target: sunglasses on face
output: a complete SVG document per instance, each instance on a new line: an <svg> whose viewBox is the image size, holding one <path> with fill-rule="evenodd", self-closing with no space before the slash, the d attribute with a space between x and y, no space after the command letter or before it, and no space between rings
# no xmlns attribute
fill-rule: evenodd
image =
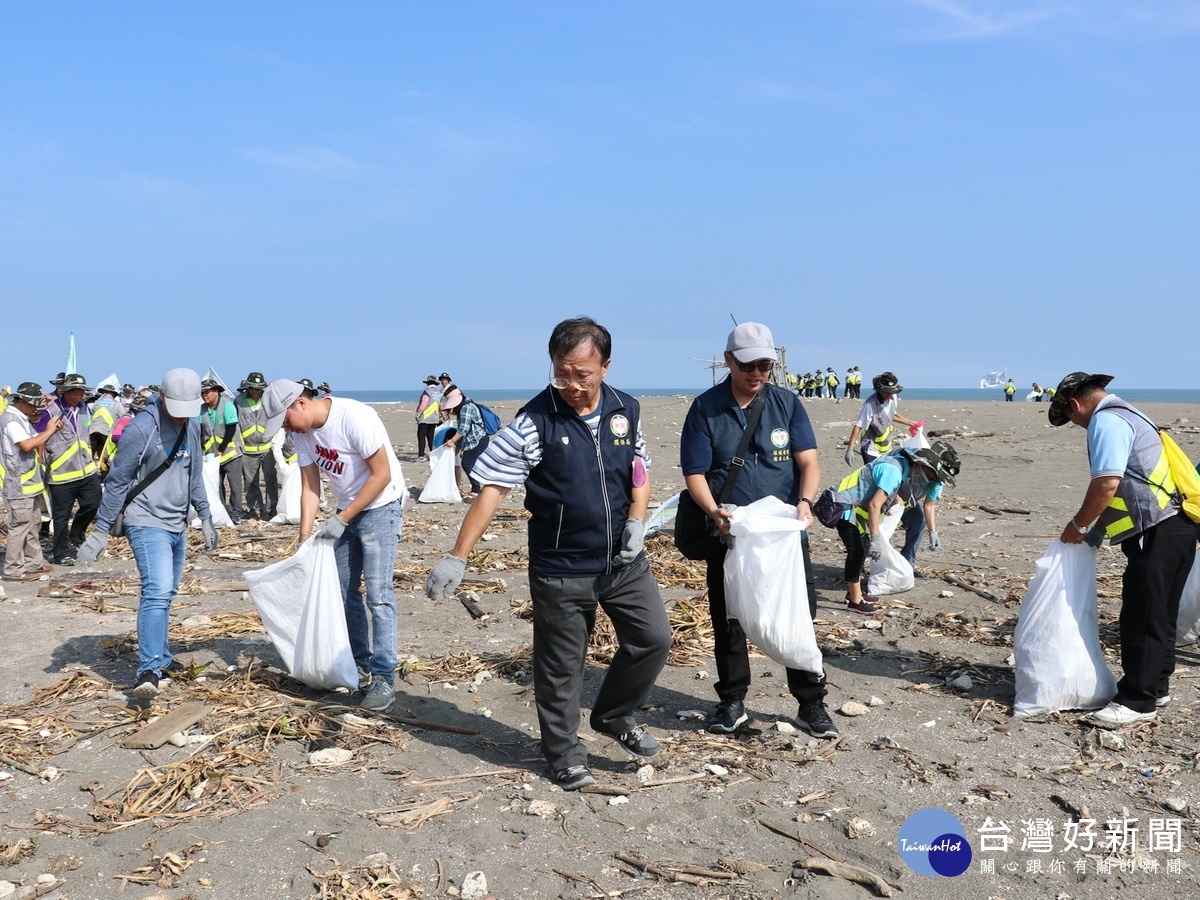
<svg viewBox="0 0 1200 900"><path fill-rule="evenodd" d="M740 371L748 374L755 371L764 374L770 373L774 366L774 362L765 360L761 361L747 363L737 362L737 366Z"/></svg>

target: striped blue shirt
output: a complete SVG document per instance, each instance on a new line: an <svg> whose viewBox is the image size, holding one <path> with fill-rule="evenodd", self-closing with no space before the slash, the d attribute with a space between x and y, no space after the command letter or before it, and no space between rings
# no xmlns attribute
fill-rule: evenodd
<svg viewBox="0 0 1200 900"><path fill-rule="evenodd" d="M507 489L522 486L534 467L541 462L542 446L534 423L528 415L521 413L514 420L495 435L487 448L476 462L471 477L483 485L495 485ZM634 448L635 455L642 459L648 471L651 462L639 421ZM596 416L589 424L594 434L600 420Z"/></svg>

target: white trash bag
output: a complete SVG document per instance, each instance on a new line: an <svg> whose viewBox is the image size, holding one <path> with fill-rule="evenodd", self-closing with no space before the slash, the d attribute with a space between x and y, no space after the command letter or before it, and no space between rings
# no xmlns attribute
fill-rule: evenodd
<svg viewBox="0 0 1200 900"><path fill-rule="evenodd" d="M871 561L866 592L870 598L905 592L912 589L915 583L915 575L913 567L890 542L897 529L904 511L904 503L895 503L880 523L880 533L884 539L884 550L879 560Z"/></svg>
<svg viewBox="0 0 1200 900"><path fill-rule="evenodd" d="M443 445L433 450L429 455L431 470L429 477L418 499L423 503L461 503L462 499L455 476L455 454L453 446Z"/></svg>
<svg viewBox="0 0 1200 900"><path fill-rule="evenodd" d="M1177 622L1176 646L1189 646L1195 644L1200 636L1200 553L1197 553L1181 597Z"/></svg>
<svg viewBox="0 0 1200 900"><path fill-rule="evenodd" d="M221 501L220 492L220 458L214 458L203 462L203 480L213 525L218 528L233 527L233 521ZM201 528L201 521L198 515L194 515L190 522L192 528Z"/></svg>
<svg viewBox="0 0 1200 900"><path fill-rule="evenodd" d="M905 437L898 442L898 447L916 450L923 449L929 449L931 446L925 434L924 425L917 430L916 434L912 434Z"/></svg>
<svg viewBox="0 0 1200 900"><path fill-rule="evenodd" d="M660 506L649 514L646 520L645 537L649 537L664 529L673 528L678 509L680 494L676 494L667 500Z"/></svg>
<svg viewBox="0 0 1200 900"><path fill-rule="evenodd" d="M333 540L310 538L290 558L245 575L251 597L273 643L292 677L313 687L329 689L343 687L352 690L358 686L358 675L349 640Z"/></svg>
<svg viewBox="0 0 1200 900"><path fill-rule="evenodd" d="M302 477L298 463L292 462L277 466L277 475L281 484L277 506L277 515L271 519L271 524L299 525L301 516L300 505L302 482Z"/></svg>
<svg viewBox="0 0 1200 900"><path fill-rule="evenodd" d="M1096 570L1096 550L1084 544L1068 545L1056 539L1036 565L1036 571L1021 605L1014 641L1016 697L1013 716L1034 716L1072 709L1096 709L1104 707L1116 695L1117 683L1105 660L1099 639Z"/></svg>
<svg viewBox="0 0 1200 900"><path fill-rule="evenodd" d="M724 572L728 618L737 619L749 639L770 658L788 667L823 675L822 655L818 646L809 609L802 545L805 527L796 517L796 508L770 496L734 510L730 523L730 533L734 538L725 559Z"/></svg>

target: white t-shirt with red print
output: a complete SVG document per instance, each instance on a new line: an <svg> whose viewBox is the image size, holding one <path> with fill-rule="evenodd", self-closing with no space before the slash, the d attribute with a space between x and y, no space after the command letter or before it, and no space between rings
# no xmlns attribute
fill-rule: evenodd
<svg viewBox="0 0 1200 900"><path fill-rule="evenodd" d="M378 414L366 404L346 398L330 397L331 405L328 418L322 427L310 429L307 433L294 433L293 440L300 466L315 465L328 476L336 496L338 511L345 509L355 498L370 476L370 469L366 461L382 447L386 452L393 479L367 508L375 509L397 500L403 502L408 498L401 468L384 425Z"/></svg>

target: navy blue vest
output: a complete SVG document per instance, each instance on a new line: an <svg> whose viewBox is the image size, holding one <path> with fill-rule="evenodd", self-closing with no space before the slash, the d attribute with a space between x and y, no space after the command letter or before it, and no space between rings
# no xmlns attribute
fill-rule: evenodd
<svg viewBox="0 0 1200 900"><path fill-rule="evenodd" d="M787 504L795 504L799 497L799 483L790 438L790 428L794 407L799 401L795 394L767 383L762 389L765 403L758 426L745 455L745 464L728 502L742 507L772 494ZM715 500L718 496L730 472L731 461L744 432L743 420L748 413L739 409L727 379L696 398L691 414L698 413L705 419L714 454L705 477Z"/></svg>
<svg viewBox="0 0 1200 900"><path fill-rule="evenodd" d="M631 498L634 452L641 411L635 398L601 383L601 421L595 439L588 425L565 403L554 389L548 387L521 410L535 423L543 454L525 482L525 507L531 512L528 535L531 574L552 577L589 577L614 571L613 558L619 551Z"/></svg>

